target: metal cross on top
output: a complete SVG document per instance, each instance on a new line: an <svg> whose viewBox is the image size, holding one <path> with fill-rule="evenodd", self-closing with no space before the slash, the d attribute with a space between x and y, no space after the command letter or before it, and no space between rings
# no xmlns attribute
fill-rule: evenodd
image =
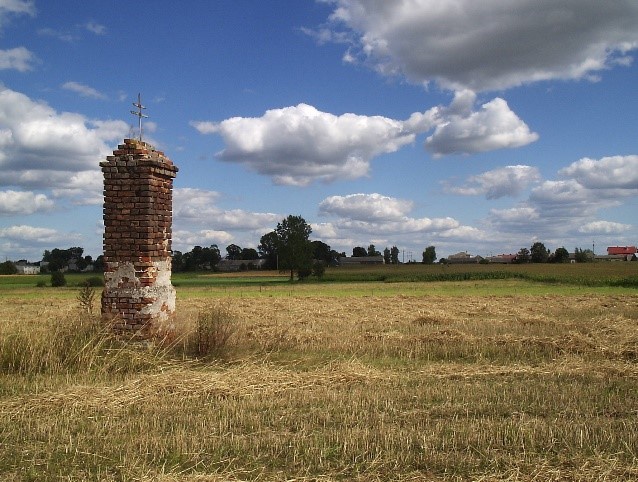
<svg viewBox="0 0 638 482"><path fill-rule="evenodd" d="M138 93L138 98L137 103L134 102L131 104L139 109L136 111L131 110L130 113L138 117L139 140L142 141L142 135L143 131L142 126L142 118L148 118L149 116L142 113L142 110L147 108L141 104L141 95L142 94Z"/></svg>

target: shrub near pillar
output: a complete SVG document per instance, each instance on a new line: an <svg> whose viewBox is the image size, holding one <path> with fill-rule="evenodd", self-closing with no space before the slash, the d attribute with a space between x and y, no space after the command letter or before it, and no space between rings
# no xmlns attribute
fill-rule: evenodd
<svg viewBox="0 0 638 482"><path fill-rule="evenodd" d="M104 178L104 266L105 285L102 295L101 305L103 318L112 320L115 330L132 332L145 337L166 334L174 329L175 290L171 283L172 197L173 181L178 169L168 157L145 142L134 139L124 139L124 143L100 164Z"/></svg>

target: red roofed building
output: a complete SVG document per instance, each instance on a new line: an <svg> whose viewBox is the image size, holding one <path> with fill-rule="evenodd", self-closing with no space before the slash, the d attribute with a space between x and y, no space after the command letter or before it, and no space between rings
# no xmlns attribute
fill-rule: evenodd
<svg viewBox="0 0 638 482"><path fill-rule="evenodd" d="M607 248L607 255L633 255L638 253L638 248L635 246L612 246Z"/></svg>

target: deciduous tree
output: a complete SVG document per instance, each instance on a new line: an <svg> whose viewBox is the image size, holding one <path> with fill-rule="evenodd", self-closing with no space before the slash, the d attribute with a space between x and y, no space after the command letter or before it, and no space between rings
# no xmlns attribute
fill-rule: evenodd
<svg viewBox="0 0 638 482"><path fill-rule="evenodd" d="M259 256L258 251L253 248L243 248L241 251L240 258L238 259L245 260L255 260L259 258Z"/></svg>
<svg viewBox="0 0 638 482"><path fill-rule="evenodd" d="M368 247L367 252L367 256L380 256L381 254L380 252L376 250L376 248L374 244L370 244Z"/></svg>
<svg viewBox="0 0 638 482"><path fill-rule="evenodd" d="M394 245L391 249L391 263L394 264L399 264L399 249L395 246Z"/></svg>
<svg viewBox="0 0 638 482"><path fill-rule="evenodd" d="M384 263L386 264L390 264L391 262L391 252L389 248L387 246L384 250L383 257L384 255Z"/></svg>
<svg viewBox="0 0 638 482"><path fill-rule="evenodd" d="M518 252L516 258L516 263L518 264L522 264L529 263L530 261L530 250L527 248L521 248Z"/></svg>
<svg viewBox="0 0 638 482"><path fill-rule="evenodd" d="M422 260L423 264L433 264L436 260L437 259L436 254L435 247L433 246L429 246L424 250Z"/></svg>
<svg viewBox="0 0 638 482"><path fill-rule="evenodd" d="M242 259L241 256L242 252L242 248L235 244L231 244L226 247L227 256L226 254L226 259L233 260L237 260Z"/></svg>
<svg viewBox="0 0 638 482"><path fill-rule="evenodd" d="M532 263L544 263L548 261L550 252L549 251L542 242L535 242L530 249L530 259Z"/></svg>
<svg viewBox="0 0 638 482"><path fill-rule="evenodd" d="M555 263L568 263L569 261L569 252L563 247L559 247L561 248L557 248L553 255L550 258L551 261Z"/></svg>
<svg viewBox="0 0 638 482"><path fill-rule="evenodd" d="M367 251L364 247L354 247L352 256L355 257L363 257L367 256L368 252Z"/></svg>
<svg viewBox="0 0 638 482"><path fill-rule="evenodd" d="M260 238L260 242L258 246L258 251L261 258L266 260L264 268L271 269L277 269L277 235L275 231L271 231Z"/></svg>
<svg viewBox="0 0 638 482"><path fill-rule="evenodd" d="M277 251L279 258L279 269L290 270L290 278L292 281L295 272L311 273L312 267L312 245L309 239L312 230L303 217L299 216L290 215L278 224L275 230L277 238Z"/></svg>

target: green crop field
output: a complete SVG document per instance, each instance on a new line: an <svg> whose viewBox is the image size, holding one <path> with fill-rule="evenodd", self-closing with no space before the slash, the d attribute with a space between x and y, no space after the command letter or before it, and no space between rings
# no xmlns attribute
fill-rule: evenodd
<svg viewBox="0 0 638 482"><path fill-rule="evenodd" d="M116 338L99 319L99 287L89 307L79 296L80 286L88 275L67 275L67 288L35 287L48 276L0 276L0 481L62 480L155 481L298 480L497 481L638 480L638 263L600 263L588 265L463 266L393 266L327 270L323 281L291 282L280 273L180 274L172 278L177 288L177 332L173 338L149 343Z"/></svg>

